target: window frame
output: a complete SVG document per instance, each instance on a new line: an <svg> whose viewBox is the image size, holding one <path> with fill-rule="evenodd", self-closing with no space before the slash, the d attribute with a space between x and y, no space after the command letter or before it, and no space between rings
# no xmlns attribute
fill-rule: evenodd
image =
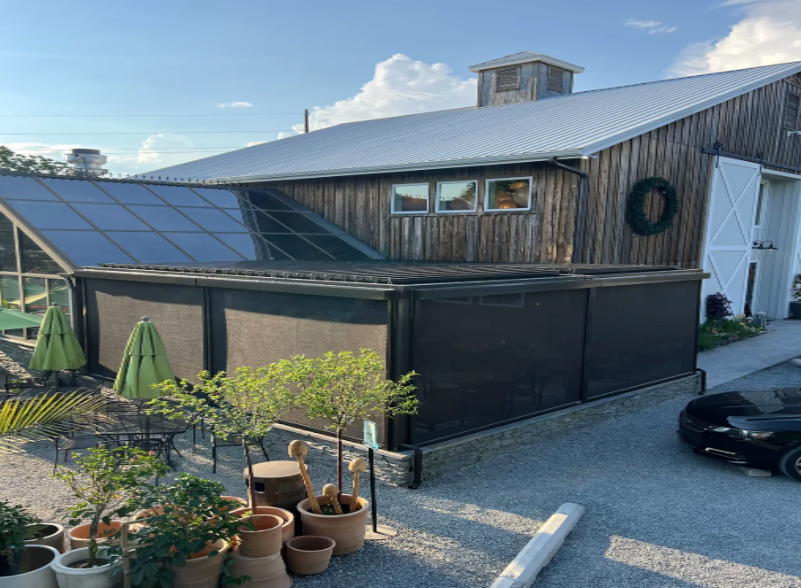
<svg viewBox="0 0 801 588"><path fill-rule="evenodd" d="M434 209L434 213L439 214L457 214L474 213L478 212L478 204L480 200L480 195L478 194L481 184L480 180L476 179L472 179L468 180L458 180L440 181L436 182L436 187ZM467 183L471 183L471 182L476 184L476 196L474 206L471 210L440 210L438 205L440 201L441 190L441 186L446 184Z"/></svg>
<svg viewBox="0 0 801 588"><path fill-rule="evenodd" d="M428 214L431 210L431 182L418 182L415 183L392 184L390 187L390 213L393 215L420 214ZM427 186L426 209L423 211L399 211L395 209L395 188L402 186Z"/></svg>
<svg viewBox="0 0 801 588"><path fill-rule="evenodd" d="M515 212L529 212L532 208L533 182L533 176L529 176L525 177L514 177L508 178L504 177L500 178L491 178L485 179L484 191L483 208L484 212L514 213ZM527 180L529 188L528 193L528 206L524 208L505 209L489 208L489 182L498 181L513 181L516 180Z"/></svg>

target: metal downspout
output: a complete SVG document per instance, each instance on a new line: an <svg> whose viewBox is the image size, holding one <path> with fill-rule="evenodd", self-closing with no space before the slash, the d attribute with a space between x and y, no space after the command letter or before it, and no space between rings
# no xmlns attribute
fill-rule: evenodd
<svg viewBox="0 0 801 588"><path fill-rule="evenodd" d="M583 248L584 234L584 220L586 212L586 204L589 187L589 177L587 173L579 169L561 163L555 158L549 158L548 163L555 167L580 176L574 232L573 247L571 255L571 264L581 260L578 257Z"/></svg>

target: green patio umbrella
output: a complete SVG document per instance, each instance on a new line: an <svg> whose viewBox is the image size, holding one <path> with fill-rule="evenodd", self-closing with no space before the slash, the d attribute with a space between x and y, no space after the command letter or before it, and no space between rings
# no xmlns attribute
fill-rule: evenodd
<svg viewBox="0 0 801 588"><path fill-rule="evenodd" d="M43 320L41 316L26 313L16 310L9 309L4 307L0 307L0 330L11 330L25 328L35 328L40 326Z"/></svg>
<svg viewBox="0 0 801 588"><path fill-rule="evenodd" d="M150 386L168 380L174 380L175 377L169 363L163 343L155 327L148 317L142 317L141 321L136 324L125 349L119 372L113 387L118 393L128 398L139 398L150 399L160 396L160 392Z"/></svg>
<svg viewBox="0 0 801 588"><path fill-rule="evenodd" d="M71 327L67 317L58 304L54 303L49 307L41 324L34 352L30 364L30 368L36 370L44 370L49 372L65 370L76 370L87 363L84 353Z"/></svg>

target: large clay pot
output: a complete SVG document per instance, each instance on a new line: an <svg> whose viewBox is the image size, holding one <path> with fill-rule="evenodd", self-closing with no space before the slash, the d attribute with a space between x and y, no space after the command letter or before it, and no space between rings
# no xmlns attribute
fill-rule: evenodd
<svg viewBox="0 0 801 588"><path fill-rule="evenodd" d="M16 573L12 575L3 575L9 572L4 565L0 566L0 588L57 588L56 577L51 565L60 554L54 547L46 545L27 545L17 560ZM0 558L6 565L5 558Z"/></svg>
<svg viewBox="0 0 801 588"><path fill-rule="evenodd" d="M232 503L232 508L235 509L242 507L248 506L248 501L242 498L233 496L228 496L224 495L219 498Z"/></svg>
<svg viewBox="0 0 801 588"><path fill-rule="evenodd" d="M262 557L251 557L240 554L238 547L232 552L233 562L231 573L235 578L247 575L252 579L241 585L247 588L288 588L292 587L292 581L286 572L286 568L280 553Z"/></svg>
<svg viewBox="0 0 801 588"><path fill-rule="evenodd" d="M243 517L251 513L255 515L274 515L279 517L284 521L282 525L282 541L285 542L295 536L295 518L292 512L282 508L269 506L260 506L253 509L246 507L240 508L232 511L232 515Z"/></svg>
<svg viewBox="0 0 801 588"><path fill-rule="evenodd" d="M321 573L328 568L333 551L336 545L335 541L329 537L306 535L293 538L286 545L286 564L290 571L303 575L312 575Z"/></svg>
<svg viewBox="0 0 801 588"><path fill-rule="evenodd" d="M70 541L70 549L73 550L88 547L90 540L89 536L90 528L90 523L84 523L68 530L67 535ZM112 536L121 529L122 523L118 521L113 521L108 525L101 522L98 527L98 535L97 539L98 543L108 541L107 537Z"/></svg>
<svg viewBox="0 0 801 588"><path fill-rule="evenodd" d="M210 545L204 550L187 559L184 566L171 568L175 573L174 588L218 588L219 579L225 555L231 546L228 542L221 540ZM216 555L208 558L208 552L217 551Z"/></svg>
<svg viewBox="0 0 801 588"><path fill-rule="evenodd" d="M32 539L25 539L25 545L46 545L55 548L62 554L65 550L65 530L62 525L55 523L42 523L38 525L28 525L26 528L36 533L36 537Z"/></svg>
<svg viewBox="0 0 801 588"><path fill-rule="evenodd" d="M89 548L80 548L71 550L57 557L52 566L55 573L59 588L113 588L119 585L122 579L121 574L115 569L122 563L107 564L87 569L68 567L73 564L89 558ZM98 553L98 557L102 560L106 549L101 548Z"/></svg>
<svg viewBox="0 0 801 588"><path fill-rule="evenodd" d="M283 519L275 515L269 514L264 514L241 518L242 522L249 522L256 526L256 530L250 530L244 526L240 528L238 535L240 541L239 552L243 555L251 557L261 557L270 555L280 552L282 545L282 531Z"/></svg>
<svg viewBox="0 0 801 588"><path fill-rule="evenodd" d="M256 506L275 506L290 510L294 509L296 504L306 495L305 488L297 461L279 460L253 464ZM250 482L248 470L246 467L243 473L249 489ZM252 494L248 492L248 498Z"/></svg>
<svg viewBox="0 0 801 588"><path fill-rule="evenodd" d="M336 542L333 552L334 556L349 554L361 549L364 543L367 515L369 511L369 502L359 496L360 509L354 512L340 515L319 515L310 511L308 499L301 501L297 508L300 513L304 534L328 537ZM349 494L340 494L340 503L343 507L350 506L352 498ZM317 496L317 500L320 506L330 504L330 496Z"/></svg>

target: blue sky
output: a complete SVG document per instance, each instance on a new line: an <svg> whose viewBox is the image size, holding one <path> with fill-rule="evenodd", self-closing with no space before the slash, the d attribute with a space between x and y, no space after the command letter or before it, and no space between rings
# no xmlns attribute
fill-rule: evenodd
<svg viewBox="0 0 801 588"><path fill-rule="evenodd" d="M702 1L575 0L571 3L511 0L446 2L409 0L399 3L355 1L294 3L250 0L97 2L0 0L0 143L19 151L56 157L73 146L98 147L112 156L112 171L138 173L257 142L275 140L301 122L303 108L314 109L313 126L471 104L474 94L469 65L524 50L544 53L587 67L577 78L577 90L636 83L666 77L801 59L801 0L731 0L724 5ZM87 114L102 115L182 114L203 116L74 116Z"/></svg>

